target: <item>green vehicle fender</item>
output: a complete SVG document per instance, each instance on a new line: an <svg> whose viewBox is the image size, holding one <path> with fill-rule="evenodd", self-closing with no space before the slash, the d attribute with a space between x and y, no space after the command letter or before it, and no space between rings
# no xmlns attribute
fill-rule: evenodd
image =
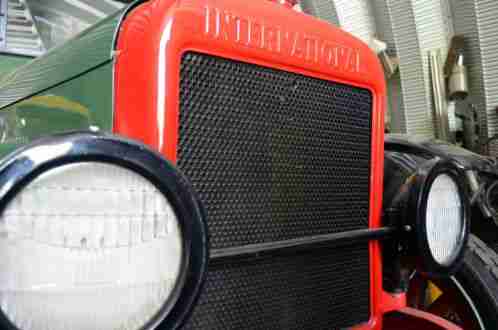
<svg viewBox="0 0 498 330"><path fill-rule="evenodd" d="M53 49L44 55L18 67L15 71L0 78L0 157L5 155L18 147L38 138L63 132L92 130L93 131L111 132L113 124L113 71L115 54L114 47L118 29L123 18L136 3L128 7L94 25L60 46Z"/></svg>

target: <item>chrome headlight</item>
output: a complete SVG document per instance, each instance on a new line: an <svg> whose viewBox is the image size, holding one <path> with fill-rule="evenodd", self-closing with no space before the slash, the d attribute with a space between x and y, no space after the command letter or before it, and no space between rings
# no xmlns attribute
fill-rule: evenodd
<svg viewBox="0 0 498 330"><path fill-rule="evenodd" d="M88 134L75 134L38 142L12 155L0 168L0 263L2 270L0 277L0 305L2 317L18 329L25 330L47 328L55 330L72 329L151 329L162 323L167 329L179 324L192 306L198 293L204 275L207 258L207 241L202 209L186 180L163 158L141 145L115 138Z"/></svg>

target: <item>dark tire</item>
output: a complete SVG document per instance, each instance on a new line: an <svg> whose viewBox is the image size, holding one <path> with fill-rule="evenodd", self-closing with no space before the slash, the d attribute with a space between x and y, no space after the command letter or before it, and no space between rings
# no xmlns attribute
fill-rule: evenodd
<svg viewBox="0 0 498 330"><path fill-rule="evenodd" d="M464 330L498 330L498 254L485 243L474 235L470 235L466 252L461 267L453 276L446 278L435 278L422 273L416 273L410 283L410 289L408 293L409 306L444 318L458 325Z"/></svg>
<svg viewBox="0 0 498 330"><path fill-rule="evenodd" d="M498 329L498 254L489 247L482 241L474 235L470 235L468 246L461 269L454 275L454 280L461 285L460 289L468 296L470 304L474 304L477 313L485 329Z"/></svg>

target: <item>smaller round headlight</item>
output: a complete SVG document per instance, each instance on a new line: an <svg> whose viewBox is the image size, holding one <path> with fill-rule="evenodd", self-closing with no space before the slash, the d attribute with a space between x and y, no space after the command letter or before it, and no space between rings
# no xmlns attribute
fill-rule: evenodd
<svg viewBox="0 0 498 330"><path fill-rule="evenodd" d="M433 160L426 163L411 177L408 201L404 222L412 228L411 251L419 258L422 271L436 275L448 275L455 271L462 258L468 236L469 224L469 202L465 192L463 177L461 172L453 163L440 160Z"/></svg>
<svg viewBox="0 0 498 330"><path fill-rule="evenodd" d="M462 202L458 187L455 181L448 174L440 174L433 182L427 198L426 223L427 238L430 251L435 261L442 265L450 265L459 250L458 247L462 243L464 228L464 218Z"/></svg>

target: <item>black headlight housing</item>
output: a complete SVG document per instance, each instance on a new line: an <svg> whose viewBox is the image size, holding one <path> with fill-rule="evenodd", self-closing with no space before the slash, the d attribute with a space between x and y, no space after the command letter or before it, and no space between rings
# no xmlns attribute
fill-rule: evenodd
<svg viewBox="0 0 498 330"><path fill-rule="evenodd" d="M460 264L464 253L468 238L470 223L470 208L463 178L463 174L452 162L442 161L433 161L425 164L413 177L411 185L411 190L406 210L406 224L414 229L411 235L411 247L416 249L416 253L420 258L419 262L420 270L435 275L448 275L454 273ZM455 183L461 204L458 214L462 217L460 229L456 234L456 244L450 253L450 257L448 261L443 263L436 259L430 245L428 235L428 227L427 210L431 190L437 178L442 175L448 176ZM442 233L441 238L444 239L446 233Z"/></svg>
<svg viewBox="0 0 498 330"><path fill-rule="evenodd" d="M112 135L103 135L90 132L77 132L58 135L40 139L13 152L0 163L0 215L2 215L8 204L28 185L38 177L50 171L66 165L93 162L106 163L127 169L147 179L171 204L180 224L183 242L183 259L180 276L170 296L155 316L147 322L144 329L161 328L178 329L189 316L198 299L205 278L209 256L207 227L205 219L205 212L199 199L185 176L159 154L140 143ZM0 329L18 329L0 308Z"/></svg>
<svg viewBox="0 0 498 330"><path fill-rule="evenodd" d="M397 154L395 159L396 167L399 172L394 176L403 180L393 180L384 184L398 185L398 187L389 187L389 191L396 191L393 198L384 205L384 222L391 226L397 226L398 234L395 240L385 244L384 254L386 257L385 261L388 265L391 260L395 260L400 264L395 268L408 270L413 269L435 276L449 276L457 270L462 260L469 234L470 220L470 205L463 174L460 168L452 162L438 158L416 162L408 155L401 156ZM455 242L451 251L447 251L449 257L444 263L435 258L435 253L432 249L428 233L428 206L431 190L434 186L435 181L443 175L447 182L451 182L458 196L453 197L459 201L458 211L448 215L462 217L453 221L460 223L458 230L451 239ZM448 238L449 232L441 230L437 235L442 239Z"/></svg>

